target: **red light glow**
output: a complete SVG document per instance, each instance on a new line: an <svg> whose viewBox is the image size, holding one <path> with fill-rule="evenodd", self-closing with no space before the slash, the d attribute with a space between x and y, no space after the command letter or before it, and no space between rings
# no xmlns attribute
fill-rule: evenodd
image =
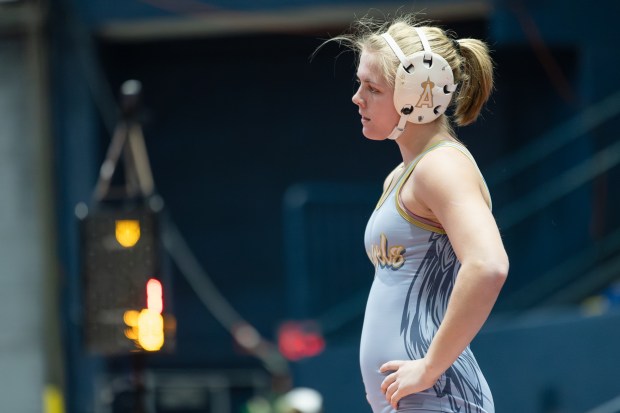
<svg viewBox="0 0 620 413"><path fill-rule="evenodd" d="M316 356L324 350L325 346L325 342L316 325L313 323L287 322L280 327L278 337L278 346L280 351L285 358L294 361L300 360L304 358Z"/></svg>
<svg viewBox="0 0 620 413"><path fill-rule="evenodd" d="M147 290L147 308L160 314L162 313L163 309L163 291L162 287L161 282L153 278L148 280L146 288Z"/></svg>

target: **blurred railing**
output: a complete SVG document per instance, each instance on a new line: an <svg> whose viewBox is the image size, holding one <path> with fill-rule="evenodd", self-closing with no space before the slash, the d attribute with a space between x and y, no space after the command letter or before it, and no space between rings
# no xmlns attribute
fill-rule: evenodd
<svg viewBox="0 0 620 413"><path fill-rule="evenodd" d="M614 232L575 255L572 255L566 260L551 270L541 275L534 281L501 301L500 309L509 309L516 310L542 306L560 305L576 302L599 291L620 275L620 257L617 253L620 249L620 229L616 229Z"/></svg>
<svg viewBox="0 0 620 413"><path fill-rule="evenodd" d="M608 401L593 409L588 411L587 413L620 413L620 394L619 396L609 401Z"/></svg>
<svg viewBox="0 0 620 413"><path fill-rule="evenodd" d="M620 164L620 140L594 154L580 163L562 173L558 176L547 181L497 212L497 219L503 230L513 227L555 201L575 190L605 172Z"/></svg>
<svg viewBox="0 0 620 413"><path fill-rule="evenodd" d="M620 114L620 90L591 106L573 118L560 124L539 138L510 155L501 159L485 169L486 180L489 185L494 187L503 182L514 177L529 167L540 162L549 155L589 132Z"/></svg>
<svg viewBox="0 0 620 413"><path fill-rule="evenodd" d="M575 255L570 255L567 259L503 299L500 304L499 308L514 311L540 306L553 306L574 304L599 291L612 282L620 277L620 259L614 256L620 249L620 228L611 231L601 239L596 241ZM499 161L485 170L487 181L493 188L516 178L521 173L542 163L552 154L620 115L620 91L617 91L558 126L515 153ZM496 212L497 220L503 232L517 226L555 202L605 173L620 165L620 139L614 139L611 143L556 176L545 181Z"/></svg>

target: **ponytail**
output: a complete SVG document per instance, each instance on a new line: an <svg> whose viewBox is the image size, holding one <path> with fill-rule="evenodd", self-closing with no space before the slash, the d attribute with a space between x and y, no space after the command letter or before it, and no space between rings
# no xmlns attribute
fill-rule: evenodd
<svg viewBox="0 0 620 413"><path fill-rule="evenodd" d="M488 48L485 43L476 39L467 38L458 40L458 49L462 58L462 62L459 79L459 90L455 101L454 120L458 126L464 126L473 123L477 118L483 106L488 99L493 89L493 62L490 56Z"/></svg>

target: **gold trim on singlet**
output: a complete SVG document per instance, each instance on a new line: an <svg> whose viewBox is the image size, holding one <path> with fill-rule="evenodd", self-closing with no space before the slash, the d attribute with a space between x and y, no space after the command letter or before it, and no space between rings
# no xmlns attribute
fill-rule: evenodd
<svg viewBox="0 0 620 413"><path fill-rule="evenodd" d="M393 176L388 186L380 198L374 210L378 210L393 191L397 187L398 187L400 182L405 175L410 175L409 169L413 166L427 153L433 149L437 147L443 142L448 142L446 141L442 141L433 145L424 151L415 158L410 164L406 166L404 171L400 174L396 181L396 185L392 186L395 177Z"/></svg>
<svg viewBox="0 0 620 413"><path fill-rule="evenodd" d="M400 174L398 178L396 178L396 168L395 168L392 173L392 178L387 186L384 190L378 202L375 207L375 210L379 209L381 206L385 201L389 195L396 186L396 185L392 186L392 184L396 181L397 184L401 177L402 178L403 174L406 173L406 169L402 172ZM400 167L401 163L397 168Z"/></svg>
<svg viewBox="0 0 620 413"><path fill-rule="evenodd" d="M416 219L403 210L399 207L397 207L399 214L406 220L410 223L420 228L436 233L445 235L447 233L444 229L433 226L422 222Z"/></svg>
<svg viewBox="0 0 620 413"><path fill-rule="evenodd" d="M475 160L469 151L462 144L451 141L442 141L430 147L418 156L414 160L401 176L399 181L395 188L396 192L394 196L396 209L402 217L410 223L416 226L426 230L441 234L446 234L445 230L433 226L416 219L409 213L402 208L399 201L399 197L401 189L404 184L409 178L416 166L423 157L425 155L431 151L438 148L447 146L455 148L465 155L473 163L481 177L489 198L489 207L492 211L492 201L490 192L486 182Z"/></svg>

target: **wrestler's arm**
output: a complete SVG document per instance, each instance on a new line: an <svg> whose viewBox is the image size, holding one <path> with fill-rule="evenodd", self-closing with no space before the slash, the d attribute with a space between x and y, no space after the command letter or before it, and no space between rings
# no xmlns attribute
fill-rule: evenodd
<svg viewBox="0 0 620 413"><path fill-rule="evenodd" d="M415 169L412 181L413 194L418 203L429 209L442 225L446 232L461 264L444 318L424 358L420 360L390 361L381 367L382 371L395 371L383 381L382 388L388 401L396 408L398 400L409 394L425 390L435 384L438 379L454 362L470 343L485 322L500 292L508 273L508 259L495 221L480 189L480 177L472 162L453 148L442 148L427 154Z"/></svg>

